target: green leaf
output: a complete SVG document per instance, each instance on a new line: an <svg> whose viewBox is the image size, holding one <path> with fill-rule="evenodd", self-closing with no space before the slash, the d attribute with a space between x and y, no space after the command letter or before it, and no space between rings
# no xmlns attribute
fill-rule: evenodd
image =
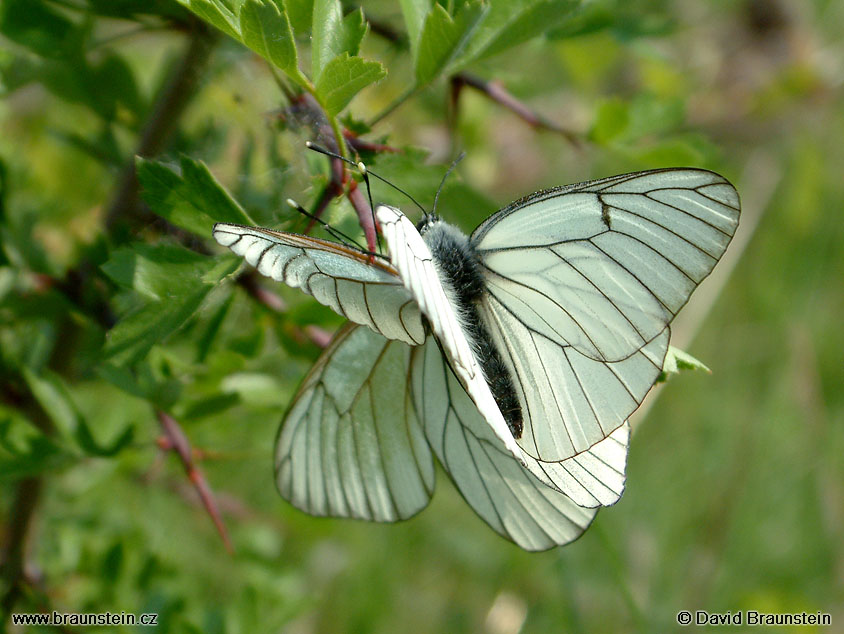
<svg viewBox="0 0 844 634"><path fill-rule="evenodd" d="M121 366L108 362L99 363L96 370L98 375L105 380L131 395L150 402L159 409L170 409L178 399L181 389L181 384L176 380L155 372L153 368L151 359L147 357L132 367Z"/></svg>
<svg viewBox="0 0 844 634"><path fill-rule="evenodd" d="M676 374L683 370L701 370L711 374L711 370L703 363L691 355L679 349L669 345L664 361L662 372L657 382L665 382L670 374Z"/></svg>
<svg viewBox="0 0 844 634"><path fill-rule="evenodd" d="M167 296L158 301L152 301L122 319L107 334L105 357L114 365L131 365L145 356L153 346L161 342L185 324L199 308L204 300L220 280L234 272L240 265L239 258L226 255L213 258L205 257L201 261L191 261L181 256L179 262L157 263L121 251L117 260L113 261L107 272L124 284L129 280L145 289L147 296ZM154 248L139 248L135 252L148 256L152 253L165 253ZM143 263L143 274L139 277L136 273L138 263ZM165 279L169 267L172 280Z"/></svg>
<svg viewBox="0 0 844 634"><path fill-rule="evenodd" d="M312 40L312 73L315 81L318 83L324 67L332 60L344 51L338 49L340 36L339 34L342 28L342 8L339 0L315 0L313 7Z"/></svg>
<svg viewBox="0 0 844 634"><path fill-rule="evenodd" d="M183 157L181 161L181 176L163 164L138 157L136 161L138 178L143 188L143 198L154 212L173 224L205 237L209 236L215 222L226 222L244 224L255 224L249 216L214 178L204 163Z"/></svg>
<svg viewBox="0 0 844 634"><path fill-rule="evenodd" d="M35 399L56 427L59 432L68 437L72 436L78 423L80 416L68 393L66 388L59 377L48 372L43 376L37 374L28 368L22 367L22 375Z"/></svg>
<svg viewBox="0 0 844 634"><path fill-rule="evenodd" d="M213 344L221 330L222 325L227 314L234 301L234 295L233 293L224 299L213 313L207 323L198 340L197 347L198 350L197 357L197 363L204 363L207 358Z"/></svg>
<svg viewBox="0 0 844 634"><path fill-rule="evenodd" d="M295 31L297 35L303 35L307 33L311 30L312 20L314 8L314 0L285 0L284 5L292 27Z"/></svg>
<svg viewBox="0 0 844 634"><path fill-rule="evenodd" d="M495 54L539 36L557 27L567 21L581 4L580 0L516 0L512 1L492 3L482 22L476 28L462 53L454 59L448 70L452 74L474 61Z"/></svg>
<svg viewBox="0 0 844 634"><path fill-rule="evenodd" d="M352 57L346 53L331 60L324 69L316 85L317 95L329 115L333 116L340 112L358 92L368 85L383 78L387 73L380 63L372 61L368 61L356 56Z"/></svg>
<svg viewBox="0 0 844 634"><path fill-rule="evenodd" d="M478 2L466 3L453 19L440 4L435 4L426 17L418 45L418 53L416 63L416 80L418 85L425 85L438 76L464 48L477 24L482 19L487 7Z"/></svg>
<svg viewBox="0 0 844 634"><path fill-rule="evenodd" d="M167 244L150 245L141 243L136 243L129 247L118 249L101 268L111 279L121 286L135 290L149 299L158 301L180 296L195 289L198 280L202 280L206 274L213 273L219 264L230 269L236 258L230 258L228 254L215 258L210 258L180 246Z"/></svg>
<svg viewBox="0 0 844 634"><path fill-rule="evenodd" d="M98 444L94 438L88 426L83 419L77 428L75 438L78 444L87 454L100 457L109 457L115 455L131 444L134 438L134 426L130 424L126 426L122 433L109 444Z"/></svg>
<svg viewBox="0 0 844 634"><path fill-rule="evenodd" d="M150 303L121 320L106 335L105 357L112 363L119 365L131 365L142 359L153 346L161 342L187 322L199 308L209 289L202 287L176 301L158 302Z"/></svg>
<svg viewBox="0 0 844 634"><path fill-rule="evenodd" d="M81 54L80 41L74 31L78 31L76 25L59 12L38 0L5 0L0 6L0 33L10 40L44 57L51 58L63 58L70 54Z"/></svg>
<svg viewBox="0 0 844 634"><path fill-rule="evenodd" d="M130 424L111 445L101 445L97 443L86 420L74 403L63 380L59 375L49 372L38 375L24 367L23 375L32 394L63 436L74 440L77 446L89 455L102 456L114 455L129 444L133 440L134 430Z"/></svg>
<svg viewBox="0 0 844 634"><path fill-rule="evenodd" d="M351 56L355 56L359 53L361 43L367 32L369 27L364 15L362 8L358 8L345 16L342 23L341 36L339 43L339 53L346 52Z"/></svg>
<svg viewBox="0 0 844 634"><path fill-rule="evenodd" d="M60 469L74 462L78 458L62 447L51 438L27 422L23 438L12 438L20 435L22 423L17 425L8 417L0 417L0 446L6 452L0 460L0 481L13 482L22 478Z"/></svg>
<svg viewBox="0 0 844 634"><path fill-rule="evenodd" d="M209 416L216 415L223 411L243 402L239 393L227 392L204 397L195 401L185 402L181 403L179 407L174 410L174 413L178 419L185 421L194 421Z"/></svg>
<svg viewBox="0 0 844 634"><path fill-rule="evenodd" d="M242 42L251 49L275 65L300 84L307 83L307 79L299 72L297 52L291 26L282 4L282 10L271 0L247 0L241 8L239 17Z"/></svg>
<svg viewBox="0 0 844 634"><path fill-rule="evenodd" d="M361 9L353 11L343 18L341 5L339 0L315 0L314 9L312 52L312 66L314 78L318 82L325 67L333 59L346 53L350 56L355 56L359 51L361 42L368 28Z"/></svg>
<svg viewBox="0 0 844 634"><path fill-rule="evenodd" d="M149 392L136 378L132 369L124 366L115 365L106 361L97 365L96 371L99 376L127 393L142 399L149 399Z"/></svg>
<svg viewBox="0 0 844 634"><path fill-rule="evenodd" d="M561 39L572 38L593 33L610 27L617 21L617 7L602 3L588 3L552 31L547 32L547 38L552 39Z"/></svg>
<svg viewBox="0 0 844 634"><path fill-rule="evenodd" d="M431 9L431 0L399 0L404 20L410 43L411 51L415 67L418 63L418 46L425 20Z"/></svg>
<svg viewBox="0 0 844 634"><path fill-rule="evenodd" d="M207 22L216 27L231 37L240 41L240 33L237 18L230 8L220 0L176 0L182 5Z"/></svg>

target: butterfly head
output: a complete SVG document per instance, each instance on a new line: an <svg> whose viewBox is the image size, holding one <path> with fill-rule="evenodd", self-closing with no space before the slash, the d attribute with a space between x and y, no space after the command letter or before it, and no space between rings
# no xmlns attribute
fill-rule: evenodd
<svg viewBox="0 0 844 634"><path fill-rule="evenodd" d="M442 222L440 217L433 213L426 213L420 221L416 223L416 228L419 233L423 236L433 226Z"/></svg>

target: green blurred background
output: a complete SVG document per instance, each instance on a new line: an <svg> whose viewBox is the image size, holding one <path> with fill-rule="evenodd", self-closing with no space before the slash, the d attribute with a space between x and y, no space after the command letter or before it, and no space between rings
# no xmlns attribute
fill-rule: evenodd
<svg viewBox="0 0 844 634"><path fill-rule="evenodd" d="M137 150L156 92L179 61L196 22L174 2L6 1L0 4L0 240L0 336L3 394L0 412L0 469L4 554L14 539L23 481L39 483L15 605L16 612L157 612L165 632L666 632L678 629L677 611L830 612L832 628L776 628L781 632L844 631L844 177L844 4L831 0L648 0L587 2L545 35L473 63L467 71L502 84L528 107L576 134L576 145L554 131L537 129L475 90L464 89L448 123L448 81L435 79L362 136L405 149L405 154L372 157L376 169L428 205L456 148L468 152L440 199L440 214L469 230L494 209L537 189L639 169L686 165L711 168L730 178L743 197L742 225L726 257L679 317L673 342L707 363L713 374L683 373L656 391L635 421L625 496L571 546L531 555L498 537L466 505L440 469L433 503L417 517L394 526L310 518L278 497L272 475L272 445L281 414L319 350L305 334L312 324L331 332L341 320L298 291L265 284L287 304L279 315L227 280L206 290L190 319L127 366L103 365L108 312L118 320L157 305L108 273L125 245L186 245L203 253L220 253L209 237L184 236L139 204L127 224L107 222L123 168ZM258 224L301 231L305 225L282 203L288 196L310 206L326 182L326 162L302 149L309 130L295 125L267 63L228 37L214 39L183 110L153 156L175 166L181 154L202 161ZM413 72L397 3L365 2L363 11L373 23L361 53L384 64L389 75L353 100L349 127L370 119L403 93ZM223 515L235 552L229 555L174 452L161 450L156 409L166 409L182 424ZM325 212L333 224L354 231L354 213L345 201ZM411 206L382 185L374 185L373 198ZM2 576L9 597L9 560Z"/></svg>

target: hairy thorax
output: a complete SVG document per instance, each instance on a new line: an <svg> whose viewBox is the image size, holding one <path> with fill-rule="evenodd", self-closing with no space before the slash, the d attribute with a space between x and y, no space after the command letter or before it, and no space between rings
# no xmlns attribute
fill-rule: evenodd
<svg viewBox="0 0 844 634"><path fill-rule="evenodd" d="M486 291L480 262L466 235L455 227L435 218L430 218L422 223L419 230L434 258L435 265L446 294L456 309L457 317L499 408L514 438L520 439L523 427L521 407L516 394L511 374L482 320L478 307Z"/></svg>

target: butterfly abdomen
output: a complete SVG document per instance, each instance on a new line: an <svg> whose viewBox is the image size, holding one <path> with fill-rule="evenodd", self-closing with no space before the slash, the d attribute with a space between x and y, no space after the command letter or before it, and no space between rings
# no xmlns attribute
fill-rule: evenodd
<svg viewBox="0 0 844 634"><path fill-rule="evenodd" d="M523 430L522 413L511 375L479 314L478 305L486 291L483 277L480 272L479 260L467 237L456 228L441 221L433 221L422 226L421 233L433 256L438 273L446 294L451 296L457 309L457 316L477 359L492 394L514 438L520 438Z"/></svg>

